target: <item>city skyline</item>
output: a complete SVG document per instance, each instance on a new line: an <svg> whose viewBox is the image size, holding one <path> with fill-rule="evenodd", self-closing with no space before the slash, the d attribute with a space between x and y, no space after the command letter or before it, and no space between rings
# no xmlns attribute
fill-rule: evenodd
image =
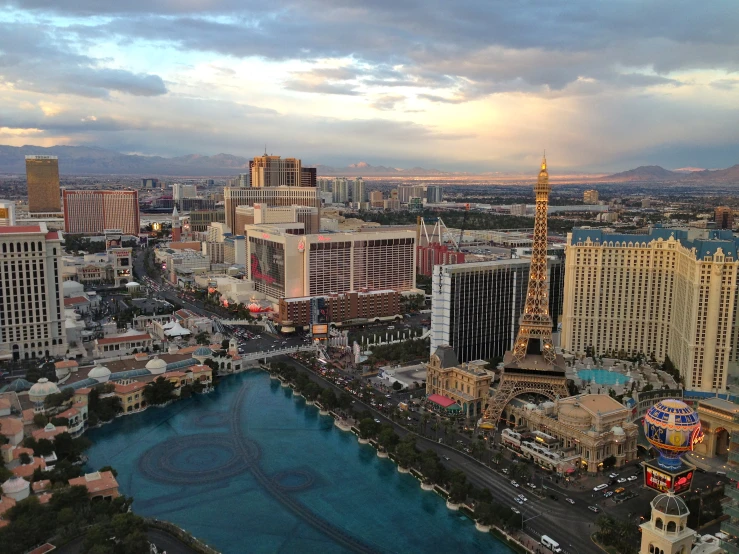
<svg viewBox="0 0 739 554"><path fill-rule="evenodd" d="M561 6L504 6L481 2L376 3L370 7L339 3L278 1L258 8L226 1L155 6L137 2L120 7L112 3L5 1L0 21L0 115L0 143L12 145L95 145L123 152L169 156L226 153L249 156L268 150L326 165L341 166L358 161L397 167L432 167L448 171L524 171L534 164L545 146L563 171L613 172L640 165L714 168L734 165L739 137L735 109L739 80L734 77L737 11L728 1L705 6L657 2L647 7L577 2Z"/></svg>

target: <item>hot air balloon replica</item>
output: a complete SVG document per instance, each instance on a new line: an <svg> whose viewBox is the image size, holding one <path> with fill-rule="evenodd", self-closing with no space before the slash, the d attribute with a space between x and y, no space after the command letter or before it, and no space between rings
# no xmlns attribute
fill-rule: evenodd
<svg viewBox="0 0 739 554"><path fill-rule="evenodd" d="M684 453L693 450L695 445L704 439L698 414L683 401L675 399L663 399L650 408L644 418L643 426L646 439L653 445L659 454L658 458L645 462L645 485L661 492L673 491L677 495L690 489L695 467L681 459Z"/></svg>

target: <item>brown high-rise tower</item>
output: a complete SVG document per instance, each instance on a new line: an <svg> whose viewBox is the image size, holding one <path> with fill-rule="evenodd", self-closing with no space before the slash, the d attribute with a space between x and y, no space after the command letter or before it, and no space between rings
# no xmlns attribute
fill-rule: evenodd
<svg viewBox="0 0 739 554"><path fill-rule="evenodd" d="M44 212L61 212L58 160L57 156L37 155L25 156L26 165L29 212L33 213Z"/></svg>
<svg viewBox="0 0 739 554"><path fill-rule="evenodd" d="M504 369L497 389L490 400L479 426L492 429L497 423L505 406L516 396L527 393L536 393L554 399L558 396L568 396L563 359L555 353L552 341L552 320L548 310L547 229L548 198L551 189L545 157L534 189L536 198L534 231L528 287L525 305L520 318L518 333L512 351L506 352L504 358Z"/></svg>

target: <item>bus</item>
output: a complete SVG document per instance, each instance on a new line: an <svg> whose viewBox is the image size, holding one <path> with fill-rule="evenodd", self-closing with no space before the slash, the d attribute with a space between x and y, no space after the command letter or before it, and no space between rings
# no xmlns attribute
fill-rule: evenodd
<svg viewBox="0 0 739 554"><path fill-rule="evenodd" d="M556 554L563 552L558 543L546 535L542 535L540 541L541 544L552 552Z"/></svg>

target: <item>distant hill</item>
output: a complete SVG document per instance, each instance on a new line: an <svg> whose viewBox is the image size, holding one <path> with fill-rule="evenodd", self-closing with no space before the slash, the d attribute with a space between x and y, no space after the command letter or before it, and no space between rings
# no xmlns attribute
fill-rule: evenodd
<svg viewBox="0 0 739 554"><path fill-rule="evenodd" d="M77 146L55 146L46 148L34 146L16 147L0 145L0 173L25 174L25 155L55 155L59 157L59 166L61 175L135 175L158 176L232 176L248 170L250 158L221 153L211 156L196 154L170 158L158 156L130 155L95 147ZM400 176L445 175L441 171L416 168L406 170L381 166L373 166L365 162L360 162L343 168L337 168L321 165L316 166L319 175L371 176L396 175ZM313 166L305 161L306 166Z"/></svg>
<svg viewBox="0 0 739 554"><path fill-rule="evenodd" d="M719 182L734 181L739 183L739 164L726 169L714 170L700 170L687 172L683 170L673 171L667 170L659 166L642 166L626 171L608 176L601 179L605 181L627 182L625 181L638 182L682 181L689 182L697 181L714 182Z"/></svg>
<svg viewBox="0 0 739 554"><path fill-rule="evenodd" d="M673 180L682 177L682 175L665 169L660 166L640 166L640 167L605 177L604 180L615 181L650 181Z"/></svg>

